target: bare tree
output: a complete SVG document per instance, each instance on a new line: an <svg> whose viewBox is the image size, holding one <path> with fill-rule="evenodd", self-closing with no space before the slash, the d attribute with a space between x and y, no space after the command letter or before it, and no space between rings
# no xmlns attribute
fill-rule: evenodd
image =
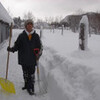
<svg viewBox="0 0 100 100"><path fill-rule="evenodd" d="M32 12L27 12L29 13L25 13L24 16L25 21L27 19L31 19L35 21L36 20L35 17Z"/></svg>
<svg viewBox="0 0 100 100"><path fill-rule="evenodd" d="M86 12L81 9L81 8L77 10L76 9L75 15L80 15L85 13Z"/></svg>
<svg viewBox="0 0 100 100"><path fill-rule="evenodd" d="M56 16L55 18L55 22L59 22L58 23L62 20L62 16Z"/></svg>
<svg viewBox="0 0 100 100"><path fill-rule="evenodd" d="M45 21L50 24L54 21L54 17L45 17Z"/></svg>

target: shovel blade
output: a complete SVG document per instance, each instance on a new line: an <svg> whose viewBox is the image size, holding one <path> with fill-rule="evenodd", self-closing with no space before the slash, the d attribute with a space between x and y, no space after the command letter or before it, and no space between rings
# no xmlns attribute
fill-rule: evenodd
<svg viewBox="0 0 100 100"><path fill-rule="evenodd" d="M5 91L9 93L11 93L15 94L16 93L15 90L14 84L8 80L3 78L0 78L0 82L1 88Z"/></svg>

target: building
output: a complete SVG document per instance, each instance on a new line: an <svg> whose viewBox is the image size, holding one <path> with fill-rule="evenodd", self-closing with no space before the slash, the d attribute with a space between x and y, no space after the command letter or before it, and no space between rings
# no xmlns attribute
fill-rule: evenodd
<svg viewBox="0 0 100 100"><path fill-rule="evenodd" d="M0 43L1 43L8 38L9 34L9 29L12 22L13 24L13 20L8 13L1 3L0 1Z"/></svg>

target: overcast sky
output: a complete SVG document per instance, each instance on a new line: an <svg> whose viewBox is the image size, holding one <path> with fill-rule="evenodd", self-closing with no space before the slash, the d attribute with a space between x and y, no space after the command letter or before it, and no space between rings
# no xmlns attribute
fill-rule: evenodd
<svg viewBox="0 0 100 100"><path fill-rule="evenodd" d="M68 15L69 14L77 12L80 8L81 9L84 11L99 11L100 13L100 0L0 0L0 1L5 8L10 11L10 15L12 15L12 17L16 17L21 16L19 17L23 18L24 14L28 12L32 12L35 17L43 19L46 17L50 17L51 15L51 17L60 16L64 17Z"/></svg>

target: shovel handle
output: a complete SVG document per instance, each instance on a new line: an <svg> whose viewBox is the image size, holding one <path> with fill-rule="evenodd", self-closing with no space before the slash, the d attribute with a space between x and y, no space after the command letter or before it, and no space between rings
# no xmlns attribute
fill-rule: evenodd
<svg viewBox="0 0 100 100"><path fill-rule="evenodd" d="M7 59L6 72L6 80L8 76L8 71L9 59L10 52L8 51ZM12 31L12 28L13 24L11 23L10 29L9 40L9 48L11 44Z"/></svg>

